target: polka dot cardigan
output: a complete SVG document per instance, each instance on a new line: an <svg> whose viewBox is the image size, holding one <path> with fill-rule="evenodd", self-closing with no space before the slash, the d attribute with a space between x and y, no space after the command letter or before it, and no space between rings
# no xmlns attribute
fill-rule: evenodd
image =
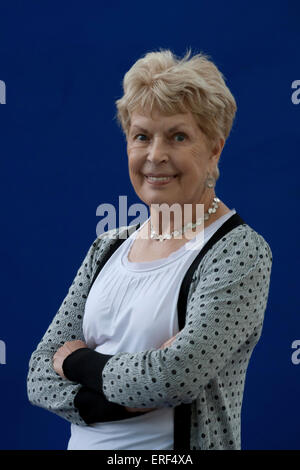
<svg viewBox="0 0 300 470"><path fill-rule="evenodd" d="M266 240L248 225L244 224L236 227L215 243L204 256L196 270L188 292L185 326L177 335L171 346L163 349L152 349L136 353L121 352L111 356L94 352L100 360L99 376L91 381L91 388L97 384L106 402L124 411L124 406L143 408L175 407L181 404L191 404L190 450L241 449L241 410L246 373L251 354L261 335L269 291L272 260L272 252ZM98 268L114 241L113 237L128 226L101 234L91 245L56 315L30 359L27 386L28 397L31 403L44 408L75 424L87 425L87 420L83 419L74 403L74 399L87 388L81 383L61 378L52 368L52 358L57 349L67 341L78 339L84 340L82 329L82 320L86 300L93 277Z"/></svg>

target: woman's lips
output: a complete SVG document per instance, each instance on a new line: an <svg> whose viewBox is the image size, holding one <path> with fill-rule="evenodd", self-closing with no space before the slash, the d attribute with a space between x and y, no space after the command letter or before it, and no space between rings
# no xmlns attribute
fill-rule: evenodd
<svg viewBox="0 0 300 470"><path fill-rule="evenodd" d="M168 184L178 176L176 175L174 175L166 177L153 177L144 175L148 183L154 186L159 186Z"/></svg>

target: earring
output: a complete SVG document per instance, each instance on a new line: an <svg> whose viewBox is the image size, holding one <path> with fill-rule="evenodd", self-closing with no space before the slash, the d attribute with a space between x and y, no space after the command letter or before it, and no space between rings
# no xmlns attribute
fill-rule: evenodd
<svg viewBox="0 0 300 470"><path fill-rule="evenodd" d="M216 181L214 177L212 176L208 176L205 183L208 188L214 188L216 184Z"/></svg>

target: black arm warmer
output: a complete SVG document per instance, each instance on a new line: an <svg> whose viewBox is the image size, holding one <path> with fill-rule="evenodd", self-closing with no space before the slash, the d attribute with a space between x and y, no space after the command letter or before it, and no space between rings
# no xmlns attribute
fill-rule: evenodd
<svg viewBox="0 0 300 470"><path fill-rule="evenodd" d="M88 348L80 348L70 354L64 361L62 366L64 374L70 381L77 382L97 392L102 392L102 371L107 361L114 356L102 354Z"/></svg>
<svg viewBox="0 0 300 470"><path fill-rule="evenodd" d="M75 397L74 402L75 407L77 408L82 419L88 424L100 422L114 421L133 418L133 417L142 415L150 411L132 412L127 411L125 407L116 403L109 402L103 394L94 391L84 386L80 388Z"/></svg>
<svg viewBox="0 0 300 470"><path fill-rule="evenodd" d="M127 411L125 407L119 404L108 401L102 391L102 371L106 363L112 356L99 353L88 348L80 348L69 355L64 361L62 366L64 374L69 380L79 383L83 385L77 393L74 399L74 405L79 411L81 418L88 424L99 422L113 421L127 419L147 413L150 411L131 412Z"/></svg>

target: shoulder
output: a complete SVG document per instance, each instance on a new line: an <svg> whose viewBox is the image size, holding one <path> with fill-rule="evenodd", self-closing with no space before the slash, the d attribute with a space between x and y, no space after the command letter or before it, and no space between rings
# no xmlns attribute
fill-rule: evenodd
<svg viewBox="0 0 300 470"><path fill-rule="evenodd" d="M229 232L222 238L215 243L212 247L205 255L200 263L199 270L201 274L205 274L219 278L233 278L242 276L246 274L251 270L257 268L257 269L264 268L269 272L272 264L272 252L268 243L265 238L246 223L235 228Z"/></svg>

